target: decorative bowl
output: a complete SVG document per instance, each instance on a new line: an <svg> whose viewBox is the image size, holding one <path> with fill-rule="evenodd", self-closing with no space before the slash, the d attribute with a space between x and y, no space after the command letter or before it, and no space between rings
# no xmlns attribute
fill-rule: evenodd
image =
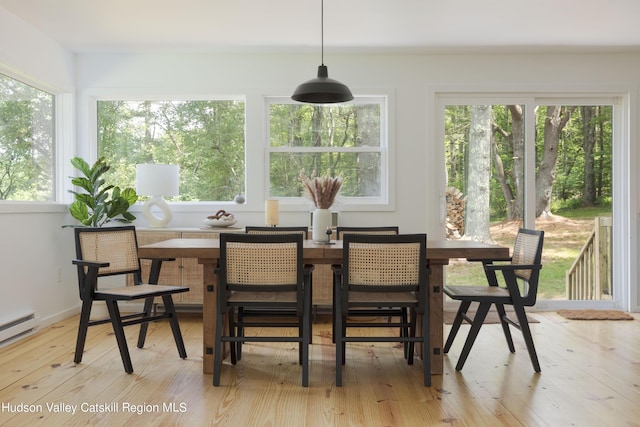
<svg viewBox="0 0 640 427"><path fill-rule="evenodd" d="M233 225L237 222L236 218L232 215L228 215L230 216L225 216L218 219L212 218L206 218L202 221L208 226L213 227L227 227Z"/></svg>

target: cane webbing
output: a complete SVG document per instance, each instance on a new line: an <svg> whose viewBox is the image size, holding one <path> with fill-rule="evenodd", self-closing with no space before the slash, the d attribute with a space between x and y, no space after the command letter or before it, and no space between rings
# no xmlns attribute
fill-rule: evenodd
<svg viewBox="0 0 640 427"><path fill-rule="evenodd" d="M250 285L273 285L296 284L298 271L297 260L297 242L277 243L261 243L227 242L226 256L227 268L227 282L231 284Z"/></svg>
<svg viewBox="0 0 640 427"><path fill-rule="evenodd" d="M88 232L80 233L80 241L83 260L88 261L107 262L111 265L99 268L99 274L109 274L137 270L139 265L135 235L133 230L111 231L101 232Z"/></svg>
<svg viewBox="0 0 640 427"><path fill-rule="evenodd" d="M535 264L535 257L537 253L537 248L540 238L540 236L536 234L532 234L518 233L514 246L512 257L512 264L517 265L528 265ZM532 273L531 268L526 270L516 270L515 274L523 280L528 281Z"/></svg>
<svg viewBox="0 0 640 427"><path fill-rule="evenodd" d="M366 243L351 242L349 248L349 276L348 280L351 285L407 285L418 284L419 278L420 245L416 243L388 244Z"/></svg>

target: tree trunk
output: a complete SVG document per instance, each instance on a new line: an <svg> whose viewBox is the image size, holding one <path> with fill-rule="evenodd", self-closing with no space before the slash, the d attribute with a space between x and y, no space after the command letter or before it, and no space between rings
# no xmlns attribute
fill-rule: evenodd
<svg viewBox="0 0 640 427"><path fill-rule="evenodd" d="M596 139L595 136L596 132L594 120L593 119L596 115L596 107L592 106L581 106L582 118L583 141L584 159L584 181L583 206L595 206L596 196L594 151Z"/></svg>
<svg viewBox="0 0 640 427"><path fill-rule="evenodd" d="M553 182L554 184L558 154L558 147L561 133L576 107L549 106L547 109L547 117L545 118L544 135L544 144L541 159L536 177L536 217L547 216L551 216L550 206Z"/></svg>
<svg viewBox="0 0 640 427"><path fill-rule="evenodd" d="M509 105L508 107L511 114L512 120L511 143L512 147L513 163L512 179L515 190L508 201L509 211L508 220L521 219L524 217L524 153L524 117L521 105Z"/></svg>
<svg viewBox="0 0 640 427"><path fill-rule="evenodd" d="M471 126L469 134L469 143L467 195L466 211L465 238L476 241L487 242L491 241L489 230L490 214L490 175L492 109L490 105L484 106L471 106Z"/></svg>

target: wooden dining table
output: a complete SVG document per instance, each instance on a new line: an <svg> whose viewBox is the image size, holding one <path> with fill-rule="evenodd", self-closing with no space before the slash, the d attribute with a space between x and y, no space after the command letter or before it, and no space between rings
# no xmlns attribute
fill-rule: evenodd
<svg viewBox="0 0 640 427"><path fill-rule="evenodd" d="M451 259L466 258L505 258L509 256L509 249L502 246L462 240L428 240L426 257L430 271L429 302L431 361L431 374L443 374L443 337L444 333L443 322L444 297L443 288L445 281L444 269ZM138 255L142 258L196 258L203 268L203 372L207 374L213 373L213 358L215 342L216 302L215 294L217 283L217 278L214 270L218 263L220 244L219 239L204 239L177 238L140 246ZM342 259L342 240L335 241L330 244L319 244L307 239L304 243L303 256L306 264L340 264Z"/></svg>

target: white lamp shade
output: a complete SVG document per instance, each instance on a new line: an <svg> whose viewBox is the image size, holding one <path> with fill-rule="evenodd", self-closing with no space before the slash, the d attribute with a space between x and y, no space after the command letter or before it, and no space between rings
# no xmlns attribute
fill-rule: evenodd
<svg viewBox="0 0 640 427"><path fill-rule="evenodd" d="M138 164L136 167L136 191L139 195L156 196L175 196L179 195L179 166L170 164Z"/></svg>

